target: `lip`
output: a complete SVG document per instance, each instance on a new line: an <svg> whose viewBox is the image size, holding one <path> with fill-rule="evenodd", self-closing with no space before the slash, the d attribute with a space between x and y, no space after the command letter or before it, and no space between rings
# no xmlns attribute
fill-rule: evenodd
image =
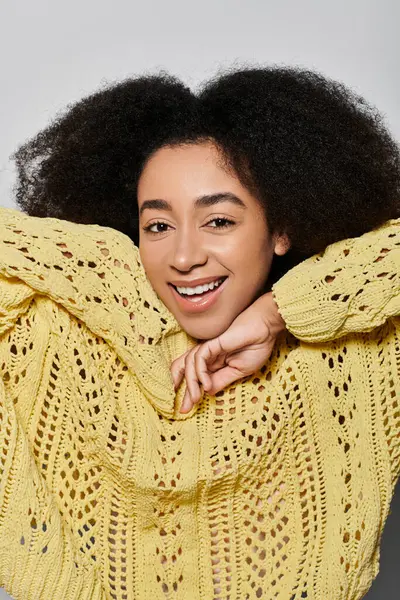
<svg viewBox="0 0 400 600"><path fill-rule="evenodd" d="M204 284L219 280L227 276L215 276L211 277L208 277L196 279L191 281L185 280L177 280L169 282L169 284L176 286L183 287L193 287Z"/></svg>
<svg viewBox="0 0 400 600"><path fill-rule="evenodd" d="M209 293L201 300L195 303L192 302L179 294L177 290L170 283L169 285L176 303L183 312L191 314L195 314L203 312L211 308L217 301L220 295L225 287L227 282L229 278L227 277L220 285ZM215 278L210 280L212 281L216 279Z"/></svg>

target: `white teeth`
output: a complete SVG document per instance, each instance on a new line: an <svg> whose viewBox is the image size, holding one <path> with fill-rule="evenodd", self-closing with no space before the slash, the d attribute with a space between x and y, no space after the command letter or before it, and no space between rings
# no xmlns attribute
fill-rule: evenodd
<svg viewBox="0 0 400 600"><path fill-rule="evenodd" d="M176 287L178 292L183 295L194 295L201 294L207 291L212 290L216 287L218 287L223 280L222 278L218 280L207 284L191 287Z"/></svg>

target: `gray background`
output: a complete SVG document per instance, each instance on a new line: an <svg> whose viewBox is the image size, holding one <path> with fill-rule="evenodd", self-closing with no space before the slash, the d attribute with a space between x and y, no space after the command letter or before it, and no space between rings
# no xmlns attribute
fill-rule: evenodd
<svg viewBox="0 0 400 600"><path fill-rule="evenodd" d="M181 77L193 87L222 68L237 64L289 63L316 69L349 85L375 105L386 115L387 123L396 138L400 140L400 39L399 35L400 7L398 0L208 0L141 0L68 0L1 0L0 9L0 133L0 206L13 206L11 190L14 174L8 157L17 146L44 126L58 110L95 89L104 81L113 81L127 76L164 69ZM400 598L400 569L396 562L400 546L400 497L394 501L383 539L381 572L368 595L368 600L393 600ZM0 589L0 600L10 598Z"/></svg>

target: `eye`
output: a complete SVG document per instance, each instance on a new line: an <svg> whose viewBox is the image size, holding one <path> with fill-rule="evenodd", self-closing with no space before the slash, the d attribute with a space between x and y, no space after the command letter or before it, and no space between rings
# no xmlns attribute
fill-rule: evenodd
<svg viewBox="0 0 400 600"><path fill-rule="evenodd" d="M149 225L143 228L146 232L153 234L163 233L168 230L166 229L169 227L167 223L161 222L154 222ZM156 227L156 230L152 229Z"/></svg>
<svg viewBox="0 0 400 600"><path fill-rule="evenodd" d="M231 220L224 217L216 217L205 224L209 226L214 229L224 229L235 225L235 222ZM164 233L168 231L169 225L164 222L158 221L152 223L142 229L146 232L155 235L159 234ZM210 225L211 223L215 223L215 225Z"/></svg>
<svg viewBox="0 0 400 600"><path fill-rule="evenodd" d="M231 226L235 224L235 222L229 219L222 217L217 217L208 222L207 225L208 225L213 222L217 224L211 228L219 229L223 229Z"/></svg>

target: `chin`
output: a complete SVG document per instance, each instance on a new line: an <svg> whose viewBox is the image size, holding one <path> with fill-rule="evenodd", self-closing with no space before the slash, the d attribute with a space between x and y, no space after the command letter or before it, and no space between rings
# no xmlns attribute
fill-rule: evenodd
<svg viewBox="0 0 400 600"><path fill-rule="evenodd" d="M227 330L229 326L229 322L225 325L218 324L218 325L213 324L207 325L208 324L199 325L181 324L182 327L187 334L193 338L200 341L204 341L216 338Z"/></svg>

